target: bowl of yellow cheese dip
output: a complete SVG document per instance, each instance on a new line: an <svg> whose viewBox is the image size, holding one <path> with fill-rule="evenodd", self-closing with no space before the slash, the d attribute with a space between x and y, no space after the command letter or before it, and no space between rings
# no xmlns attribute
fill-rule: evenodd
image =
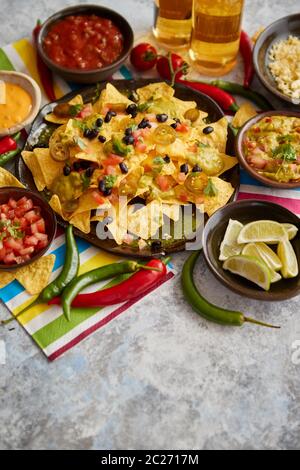
<svg viewBox="0 0 300 470"><path fill-rule="evenodd" d="M0 137L7 135L13 134L32 123L36 116L40 108L41 102L41 92L39 87L35 81L30 77L22 73L5 71L0 71Z"/></svg>

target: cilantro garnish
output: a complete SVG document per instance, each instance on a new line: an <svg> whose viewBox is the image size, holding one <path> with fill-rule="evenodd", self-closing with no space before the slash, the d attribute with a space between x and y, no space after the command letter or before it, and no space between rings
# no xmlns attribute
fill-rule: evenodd
<svg viewBox="0 0 300 470"><path fill-rule="evenodd" d="M287 143L280 145L272 151L273 157L283 159L284 162L289 162L296 161L297 159L297 154L295 149L290 143Z"/></svg>
<svg viewBox="0 0 300 470"><path fill-rule="evenodd" d="M165 163L164 159L161 157L155 157L153 160L153 164L158 165L164 165Z"/></svg>
<svg viewBox="0 0 300 470"><path fill-rule="evenodd" d="M113 175L106 175L104 179L105 183L105 187L108 189L112 189L114 186L117 180L117 177Z"/></svg>
<svg viewBox="0 0 300 470"><path fill-rule="evenodd" d="M122 143L119 139L114 136L113 136L112 140L113 148L114 153L120 156L124 156L125 158L131 151L131 149L126 145Z"/></svg>
<svg viewBox="0 0 300 470"><path fill-rule="evenodd" d="M214 197L218 195L218 190L214 184L211 178L209 178L206 188L205 187L204 192L205 196L212 197Z"/></svg>
<svg viewBox="0 0 300 470"><path fill-rule="evenodd" d="M76 104L78 105L71 105L70 108L69 113L71 117L76 117L81 110L82 110L83 106L80 104Z"/></svg>
<svg viewBox="0 0 300 470"><path fill-rule="evenodd" d="M83 185L83 190L84 190L88 189L90 185L90 180L91 182L90 178L85 174L87 173L82 173L81 176L82 181Z"/></svg>
<svg viewBox="0 0 300 470"><path fill-rule="evenodd" d="M145 112L150 108L152 104L152 100L149 101L144 103L139 104L137 107L138 112Z"/></svg>
<svg viewBox="0 0 300 470"><path fill-rule="evenodd" d="M292 142L294 140L294 136L292 135L287 134L287 135L280 136L282 135L277 136L277 141L282 144L286 144Z"/></svg>
<svg viewBox="0 0 300 470"><path fill-rule="evenodd" d="M8 235L13 238L16 239L22 239L24 236L24 232L20 230L20 223L16 222L12 224L11 220L0 221L0 230L4 230L3 231L0 235L0 239L1 241L5 239Z"/></svg>

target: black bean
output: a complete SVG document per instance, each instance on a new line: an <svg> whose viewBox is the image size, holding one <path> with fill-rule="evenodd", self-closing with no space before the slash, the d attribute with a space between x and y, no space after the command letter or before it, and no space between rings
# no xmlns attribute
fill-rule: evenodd
<svg viewBox="0 0 300 470"><path fill-rule="evenodd" d="M129 128L125 129L125 135L127 135L128 136L133 134L133 130L130 126Z"/></svg>
<svg viewBox="0 0 300 470"><path fill-rule="evenodd" d="M86 169L85 175L89 178L92 176L95 170L95 168L91 167L90 167Z"/></svg>
<svg viewBox="0 0 300 470"><path fill-rule="evenodd" d="M138 102L139 100L139 98L136 92L134 91L132 91L129 95L128 97L130 101Z"/></svg>
<svg viewBox="0 0 300 470"><path fill-rule="evenodd" d="M89 139L93 139L97 137L98 135L98 130L96 129L86 129L84 132L84 137L88 138Z"/></svg>
<svg viewBox="0 0 300 470"><path fill-rule="evenodd" d="M83 160L81 161L80 162L81 169L85 169L89 168L90 164L90 162L88 161Z"/></svg>
<svg viewBox="0 0 300 470"><path fill-rule="evenodd" d="M120 169L123 174L127 174L129 170L128 169L127 165L123 162L119 164Z"/></svg>
<svg viewBox="0 0 300 470"><path fill-rule="evenodd" d="M104 143L105 143L107 139L106 138L105 136L101 135L98 137L99 142Z"/></svg>
<svg viewBox="0 0 300 470"><path fill-rule="evenodd" d="M171 162L171 160L169 156L167 154L164 158L165 163L167 163L167 164Z"/></svg>
<svg viewBox="0 0 300 470"><path fill-rule="evenodd" d="M132 136L134 135L128 135L130 136L126 136L123 138L123 142L127 145L133 145L135 141L134 137Z"/></svg>
<svg viewBox="0 0 300 470"><path fill-rule="evenodd" d="M127 114L131 115L134 119L136 117L138 113L138 109L136 104L132 104L128 106L126 110Z"/></svg>
<svg viewBox="0 0 300 470"><path fill-rule="evenodd" d="M158 241L153 241L151 245L152 250L155 251L160 251L161 249L162 244L160 240L156 240Z"/></svg>
<svg viewBox="0 0 300 470"><path fill-rule="evenodd" d="M171 124L170 128L171 127L176 130L176 129L178 125L177 123L175 123Z"/></svg>
<svg viewBox="0 0 300 470"><path fill-rule="evenodd" d="M115 117L117 115L116 112L112 111L108 111L104 119L105 124L106 123L110 123L110 122L114 116Z"/></svg>
<svg viewBox="0 0 300 470"><path fill-rule="evenodd" d="M69 176L71 172L71 167L68 165L66 165L63 170L64 177L65 176Z"/></svg>
<svg viewBox="0 0 300 470"><path fill-rule="evenodd" d="M150 127L151 129L151 125L149 121L149 120L146 119L146 118L142 118L144 119L139 123L138 128L140 129L144 129Z"/></svg>
<svg viewBox="0 0 300 470"><path fill-rule="evenodd" d="M157 114L156 117L157 121L161 123L163 123L167 121L168 119L168 115L164 113L160 114Z"/></svg>
<svg viewBox="0 0 300 470"><path fill-rule="evenodd" d="M98 186L99 191L103 193L105 192L106 188L105 182L104 180L100 180Z"/></svg>
<svg viewBox="0 0 300 470"><path fill-rule="evenodd" d="M181 124L181 120L178 118L174 118L174 120L177 124Z"/></svg>
<svg viewBox="0 0 300 470"><path fill-rule="evenodd" d="M215 129L211 126L208 126L203 129L203 133L207 135L212 133L214 130Z"/></svg>
<svg viewBox="0 0 300 470"><path fill-rule="evenodd" d="M194 166L192 171L195 173L198 172L202 172L202 169L198 164Z"/></svg>
<svg viewBox="0 0 300 470"><path fill-rule="evenodd" d="M181 164L180 171L181 173L188 174L189 170L188 164L183 164L182 166Z"/></svg>
<svg viewBox="0 0 300 470"><path fill-rule="evenodd" d="M101 128L103 124L103 119L101 118L99 118L97 119L95 125L96 123L96 127Z"/></svg>
<svg viewBox="0 0 300 470"><path fill-rule="evenodd" d="M109 197L112 193L112 189L111 188L107 188L103 191L103 195L107 197L108 195Z"/></svg>

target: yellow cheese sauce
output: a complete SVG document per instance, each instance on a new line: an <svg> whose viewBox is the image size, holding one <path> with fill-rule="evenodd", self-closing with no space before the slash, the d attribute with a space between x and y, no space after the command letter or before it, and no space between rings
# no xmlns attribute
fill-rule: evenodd
<svg viewBox="0 0 300 470"><path fill-rule="evenodd" d="M24 89L18 85L11 83L6 83L5 88L6 104L0 104L0 128L4 129L9 128L23 121L29 114L31 110L32 106L32 99L29 93Z"/></svg>

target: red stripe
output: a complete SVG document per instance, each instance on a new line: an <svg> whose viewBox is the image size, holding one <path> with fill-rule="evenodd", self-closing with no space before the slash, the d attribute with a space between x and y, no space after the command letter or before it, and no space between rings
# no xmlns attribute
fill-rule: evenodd
<svg viewBox="0 0 300 470"><path fill-rule="evenodd" d="M169 272L165 278L159 282L156 286L151 288L147 292L132 300L126 303L104 318L96 324L91 327L79 335L67 344L62 347L48 357L49 361L53 361L82 341L84 339L99 329L103 327L117 317L123 313L140 300L174 277L175 276L173 272Z"/></svg>
<svg viewBox="0 0 300 470"><path fill-rule="evenodd" d="M241 192L240 194L239 192L238 200L243 200L256 199L276 203L286 208L292 212L298 215L300 214L300 200L297 200L279 197L268 195L261 194L253 195L255 194L245 193Z"/></svg>

